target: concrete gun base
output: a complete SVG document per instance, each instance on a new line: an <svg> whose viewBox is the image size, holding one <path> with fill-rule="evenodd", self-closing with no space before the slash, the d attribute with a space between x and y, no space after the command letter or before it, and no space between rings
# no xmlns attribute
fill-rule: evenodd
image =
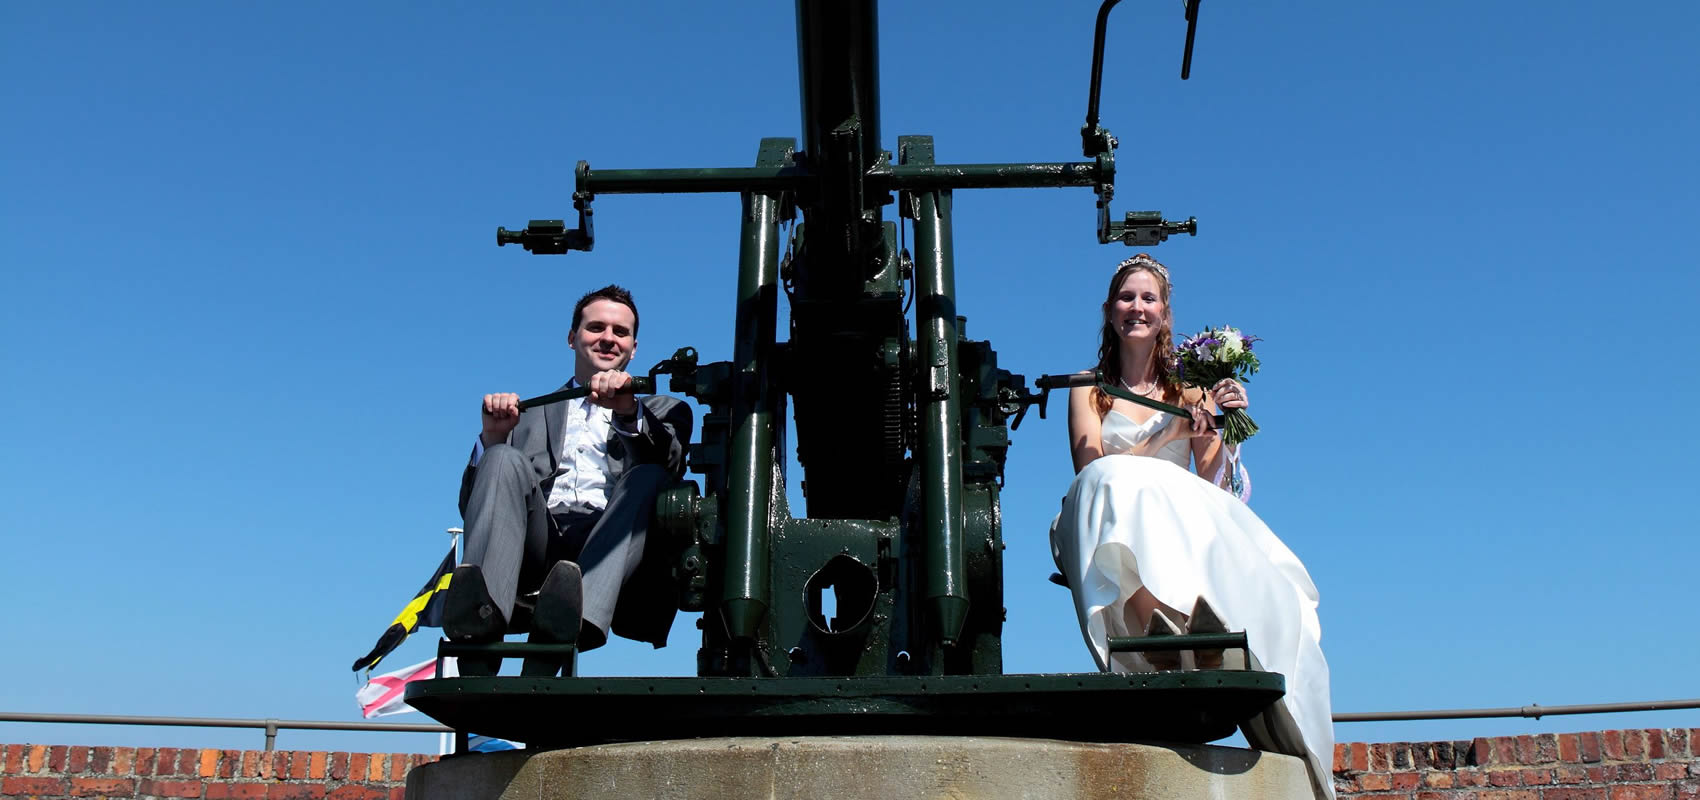
<svg viewBox="0 0 1700 800"><path fill-rule="evenodd" d="M1258 798L1306 800L1312 796L1304 762L1296 757L1211 745L1124 744L1084 743L1037 739L895 736L852 737L739 737L614 744L545 751L513 751L452 757L416 768L407 778L406 800L600 800L604 798L657 798L665 800L832 797L841 800L907 797L1076 799L1081 798Z"/></svg>

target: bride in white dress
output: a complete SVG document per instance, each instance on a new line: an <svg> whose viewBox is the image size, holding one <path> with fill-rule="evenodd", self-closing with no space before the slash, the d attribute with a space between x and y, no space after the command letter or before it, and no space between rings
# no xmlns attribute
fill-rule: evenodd
<svg viewBox="0 0 1700 800"><path fill-rule="evenodd" d="M1235 381L1223 381L1207 392L1180 388L1173 372L1171 286L1166 268L1142 253L1121 263L1109 287L1098 366L1107 381L1119 381L1127 391L1193 410L1191 420L1155 411L1088 387L1073 388L1069 401L1069 435L1076 475L1051 533L1052 552L1072 591L1082 633L1101 670L1119 672L1217 666L1222 654L1108 654L1107 637L1142 635L1154 629L1172 633L1244 630L1257 667L1286 676L1286 698L1242 728L1253 747L1305 757L1317 797L1332 798L1333 741L1327 667L1319 645L1318 594L1304 566L1244 503L1251 487L1238 457L1206 423L1217 408L1247 408L1246 389Z"/></svg>

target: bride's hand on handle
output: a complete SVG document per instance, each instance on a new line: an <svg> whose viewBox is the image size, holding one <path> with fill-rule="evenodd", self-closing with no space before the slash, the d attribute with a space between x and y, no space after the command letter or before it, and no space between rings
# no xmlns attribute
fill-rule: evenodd
<svg viewBox="0 0 1700 800"><path fill-rule="evenodd" d="M1246 409L1249 403L1246 391L1242 384L1232 379L1223 379L1213 386L1210 394L1212 400L1219 409Z"/></svg>

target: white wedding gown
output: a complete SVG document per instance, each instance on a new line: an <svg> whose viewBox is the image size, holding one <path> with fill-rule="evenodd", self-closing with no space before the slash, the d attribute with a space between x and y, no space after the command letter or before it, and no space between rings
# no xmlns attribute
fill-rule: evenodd
<svg viewBox="0 0 1700 800"><path fill-rule="evenodd" d="M1189 472L1190 442L1179 434L1185 421L1160 411L1142 425L1113 410L1104 417L1101 436L1105 455L1088 464L1075 478L1051 532L1052 552L1071 589L1083 634L1101 671L1149 671L1153 668L1140 654L1108 654L1106 637L1142 635L1143 630L1127 630L1122 605L1142 586L1166 606L1190 614L1196 598L1204 598L1231 631L1245 630L1252 652L1264 670L1282 674L1286 680L1285 706L1303 746L1290 742L1295 732L1278 710L1263 717L1287 745L1275 748L1308 758L1317 795L1332 797L1333 740L1328 668L1319 645L1318 593L1302 563L1240 499Z"/></svg>

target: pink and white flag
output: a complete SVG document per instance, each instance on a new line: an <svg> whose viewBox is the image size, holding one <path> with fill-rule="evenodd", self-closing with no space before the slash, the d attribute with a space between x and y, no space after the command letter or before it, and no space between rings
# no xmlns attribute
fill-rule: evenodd
<svg viewBox="0 0 1700 800"><path fill-rule="evenodd" d="M369 718L410 712L416 710L404 702L405 685L413 681L437 678L434 658L421 663L370 678L368 682L357 691L356 699L362 710L363 718ZM454 658L444 658L444 677L456 677L458 673Z"/></svg>

